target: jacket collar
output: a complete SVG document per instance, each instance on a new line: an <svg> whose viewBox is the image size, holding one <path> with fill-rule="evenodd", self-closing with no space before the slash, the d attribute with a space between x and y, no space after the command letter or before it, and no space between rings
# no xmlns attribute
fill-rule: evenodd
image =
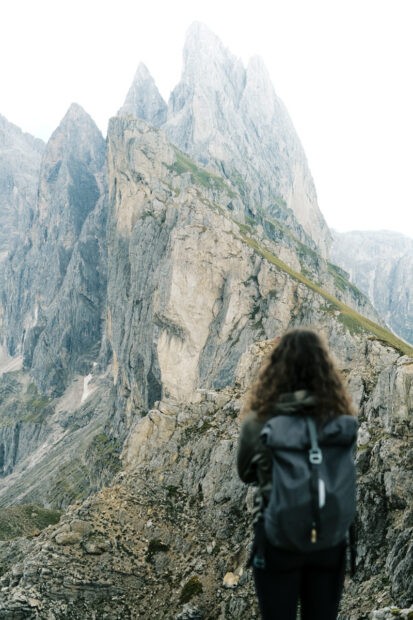
<svg viewBox="0 0 413 620"><path fill-rule="evenodd" d="M313 407L316 403L316 397L310 392L306 390L300 390L292 392L286 393L280 395L274 407L274 413L281 414L292 414L302 410L308 407Z"/></svg>

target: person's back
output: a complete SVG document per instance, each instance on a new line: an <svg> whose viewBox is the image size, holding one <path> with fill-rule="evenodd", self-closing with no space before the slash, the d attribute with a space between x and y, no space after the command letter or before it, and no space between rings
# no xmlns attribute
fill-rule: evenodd
<svg viewBox="0 0 413 620"><path fill-rule="evenodd" d="M343 529L325 545L315 544L312 551L311 537L318 541L310 526L306 546L295 545L295 532L288 519L289 543L280 533L280 522L274 517L282 502L279 489L274 491L272 476L274 450L286 447L286 431L293 428L293 441L297 440L297 429L301 428L299 436L311 443L310 432L308 438L303 429L306 419L312 420L314 430L338 425L334 421L353 413L350 401L325 345L317 333L308 329L294 329L283 336L261 369L258 380L251 389L248 405L249 414L241 429L238 451L238 473L244 482L257 484L254 518L255 535L251 561L260 608L264 620L295 620L299 600L302 620L332 620L336 618L344 580L346 539ZM314 469L310 467L309 484L317 487L317 502L322 505L322 479L315 463ZM271 440L274 445L264 445L261 434L268 435L273 429L276 433ZM355 423L348 423L354 433L346 448L355 440ZM296 471L302 473L304 465L300 463ZM321 516L313 505L316 520ZM300 514L297 523L301 522Z"/></svg>

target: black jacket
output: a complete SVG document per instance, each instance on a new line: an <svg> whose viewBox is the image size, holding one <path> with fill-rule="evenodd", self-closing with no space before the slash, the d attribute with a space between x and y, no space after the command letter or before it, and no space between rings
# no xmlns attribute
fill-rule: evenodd
<svg viewBox="0 0 413 620"><path fill-rule="evenodd" d="M237 469L239 477L243 482L257 485L254 501L254 523L261 517L268 500L271 489L272 459L269 449L262 443L260 434L267 420L274 415L284 415L304 413L314 406L314 395L304 390L281 395L276 404L270 412L267 418L263 420L259 420L254 412L249 413L241 428L237 456Z"/></svg>

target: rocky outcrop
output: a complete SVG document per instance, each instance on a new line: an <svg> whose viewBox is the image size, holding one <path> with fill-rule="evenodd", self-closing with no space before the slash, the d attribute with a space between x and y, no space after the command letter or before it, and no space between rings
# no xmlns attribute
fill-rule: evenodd
<svg viewBox="0 0 413 620"><path fill-rule="evenodd" d="M102 327L102 314L106 291L106 224L105 143L93 120L78 106L73 104L47 145L42 164L38 200L32 227L27 232L25 241L9 255L4 265L3 320L5 327L4 341L10 354L23 356L24 366L31 369L31 373L40 389L53 393L62 393L70 377L76 373L87 374L99 352Z"/></svg>
<svg viewBox="0 0 413 620"><path fill-rule="evenodd" d="M111 121L108 134L108 165L110 204L108 225L110 257L108 276L107 339L114 353L115 381L130 395L135 407L150 408L155 401L168 397L184 402L195 400L197 388L217 389L232 385L238 359L253 342L284 330L293 322L315 320L321 303L308 304L304 314L301 307L309 289L299 283L306 281L278 260L279 245L258 245L221 205L226 205L234 193L228 181L205 168L198 167L167 141L162 133L137 120L118 118ZM284 249L285 258L297 261L292 249ZM274 264L264 259L266 250ZM346 290L346 280L342 277L342 289ZM351 297L351 287L347 285L347 293ZM331 278L333 291L336 282Z"/></svg>
<svg viewBox="0 0 413 620"><path fill-rule="evenodd" d="M31 223L36 203L40 166L44 145L42 141L22 132L18 127L7 121L4 117L0 115L0 261L4 260L8 252L12 250L16 241Z"/></svg>
<svg viewBox="0 0 413 620"><path fill-rule="evenodd" d="M167 105L164 101L152 77L144 64L140 63L136 72L134 79L126 97L124 105L118 112L118 116L132 116L144 120L154 127L159 127L165 123L167 116Z"/></svg>
<svg viewBox="0 0 413 620"><path fill-rule="evenodd" d="M358 568L355 580L347 592L346 604L351 618L358 618L371 609L371 600L376 600L376 606L384 606L396 600L401 607L411 606L413 599L412 577L413 571L413 514L411 500L413 489L413 462L411 448L413 397L412 385L413 367L412 359L402 357L393 364L383 369L371 391L369 399L361 409L360 418L359 446L357 459L359 475L358 527Z"/></svg>
<svg viewBox="0 0 413 620"><path fill-rule="evenodd" d="M355 231L347 233L334 233L334 240L331 251L331 260L347 271L352 282L369 297L371 302L393 331L409 342L413 342L413 282L412 278L413 268L413 240L397 233L386 231Z"/></svg>
<svg viewBox="0 0 413 620"><path fill-rule="evenodd" d="M108 278L108 337L114 353L115 380L125 385L136 397L135 403L146 408L165 395L182 401L195 399L196 388L227 385L232 382L236 361L261 326L250 320L260 296L259 284L262 262L241 238L239 229L218 205L227 202L230 189L220 178L200 169L199 178L188 184L176 165L181 155L158 133L136 121L112 120L109 132L109 181L111 189L109 222L111 255ZM268 317L270 323L276 319Z"/></svg>
<svg viewBox="0 0 413 620"><path fill-rule="evenodd" d="M259 618L250 571L246 569L251 539L252 490L242 485L235 474L235 458L242 394L269 343L254 344L239 361L234 388L200 391L199 402L190 404L167 399L160 402L144 417L136 416L125 444L123 459L125 470L112 485L84 502L73 505L56 526L49 527L28 544L23 538L14 550L14 569L6 571L1 580L0 604L5 618L24 611L25 617L86 618L99 617L154 618L250 619ZM411 431L411 420L405 416L411 405L411 393L406 393L412 362L376 341L352 335L338 322L327 320L322 329L329 332L330 342L349 381L354 401L361 404L361 429L358 461L361 503L358 568L355 579L347 584L340 619L351 620L366 618L373 607L390 607L393 597L408 605L411 572L408 565L411 537L408 527L411 518L406 463L396 461L395 456L407 452L406 433ZM375 429L370 424L372 415L377 422L377 403L384 403L388 418ZM0 555L6 567L11 565L7 547L0 547ZM394 556L398 570L386 558ZM372 617L385 618L383 610Z"/></svg>

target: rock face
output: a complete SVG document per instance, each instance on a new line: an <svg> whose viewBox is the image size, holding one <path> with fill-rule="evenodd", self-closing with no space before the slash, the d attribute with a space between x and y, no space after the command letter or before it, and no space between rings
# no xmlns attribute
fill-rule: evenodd
<svg viewBox="0 0 413 620"><path fill-rule="evenodd" d="M263 304L260 282L265 288L268 269L242 239L239 228L219 206L229 200L230 187L219 178L198 170L199 178L193 178L190 185L178 165L183 156L167 142L161 133L152 130L137 121L112 120L109 132L109 183L111 188L109 224L112 261L109 266L108 293L109 330L107 334L114 353L115 380L125 384L136 397L136 404L148 408L165 395L183 402L195 400L197 388L222 387L233 383L236 361L260 331L273 332L276 323L288 321L288 316L271 317L271 303L263 317L259 306Z"/></svg>
<svg viewBox="0 0 413 620"><path fill-rule="evenodd" d="M226 180L191 162L165 139L163 134L136 120L118 118L111 121L108 136L108 172L110 192L110 204L108 225L110 256L108 279L108 315L106 335L114 354L115 381L130 393L136 407L150 408L154 402L166 397L185 402L196 400L198 388L219 389L232 384L237 363L243 352L257 339L267 338L286 329L292 320L291 294L296 295L297 305L293 322L305 321L317 311L319 303L302 313L299 281L292 280L288 270L277 274L276 257L280 246L267 244L267 249L273 251L274 265L261 257L230 212L220 206L228 203L235 192Z"/></svg>
<svg viewBox="0 0 413 620"><path fill-rule="evenodd" d="M235 456L242 394L251 377L251 371L268 348L268 343L255 343L239 362L234 388L202 391L199 403L186 404L168 399L160 402L143 418L136 415L124 448L124 471L111 486L82 503L74 504L56 526L50 527L29 543L24 539L14 543L12 558L9 544L0 548L4 574L1 580L0 606L6 618L18 612L28 618L68 617L153 618L253 619L259 618L250 573L245 567L251 540L251 492L234 476ZM361 404L361 428L358 462L360 483L359 554L357 578L347 585L340 618L346 620L367 618L372 606L390 606L393 594L401 606L408 606L411 599L411 568L408 564L411 541L410 471L411 461L400 462L400 454L407 454L406 434L411 431L411 390L406 391L412 371L412 362L379 343L352 336L343 326L325 317L331 345L338 354L341 368L348 376L354 401ZM380 421L382 406L387 415Z"/></svg>
<svg viewBox="0 0 413 620"><path fill-rule="evenodd" d="M196 23L189 29L184 50L184 65L181 80L172 93L169 101L166 123L161 125L171 142L192 158L224 176L241 198L240 203L229 200L227 207L241 218L264 224L267 234L274 235L268 224L285 225L302 241L326 256L331 239L330 232L318 208L315 188L302 147L285 107L276 95L265 67L259 58L252 58L247 68L225 48L217 37L203 24ZM155 109L157 119L163 115L163 107L152 84L147 92L148 76L142 77L142 69L138 73L126 100L124 108L138 117L147 120L153 117ZM131 100L140 103L131 106Z"/></svg>
<svg viewBox="0 0 413 620"><path fill-rule="evenodd" d="M36 202L40 166L44 145L42 141L24 133L17 127L0 115L0 261L2 261L14 245L19 236L30 224Z"/></svg>
<svg viewBox="0 0 413 620"><path fill-rule="evenodd" d="M371 320L377 316L367 301L339 269L322 258L327 244L308 183L302 215L288 191L299 186L297 169L306 171L298 144L258 62L246 70L202 26L193 27L186 46L183 79L172 96L167 115L152 80L141 66L121 114L110 122L106 146L91 118L78 106L73 105L46 147L32 225L4 262L6 278L2 299L3 357L23 355L24 369L0 376L0 506L37 505L66 511L59 522L32 537L0 543L0 618L154 618L252 619L258 617L250 572L245 569L251 541L251 491L235 476L235 457L242 399L273 338L294 325L313 325L327 336L359 410L361 426L358 464L360 475L359 556L357 578L347 585L341 619L363 619L376 607L411 605L411 459L410 448L412 400L412 349ZM246 155L252 157L267 129L274 132L268 138L268 160L257 160L257 170L246 170ZM268 202L270 194L290 200L289 208L278 200L278 211ZM210 58L209 72L204 86L199 75ZM253 209L260 186L263 210ZM310 214L315 228L306 225L303 213ZM274 177L268 173L277 164L280 172ZM202 119L202 109L207 116L211 134Z"/></svg>
<svg viewBox="0 0 413 620"><path fill-rule="evenodd" d="M413 342L413 240L402 235L388 231L372 232L355 231L348 233L335 233L331 253L331 260L343 268L350 274L350 280L367 295L374 306L393 331L409 342Z"/></svg>
<svg viewBox="0 0 413 620"><path fill-rule="evenodd" d="M11 355L23 355L24 366L30 369L40 388L61 395L67 384L67 377L76 373L87 374L99 351L102 328L101 324L106 284L106 246L105 235L106 217L105 142L93 121L79 106L73 105L49 141L42 161L38 198L33 224L27 232L24 243L9 255L4 265L4 322L6 326L5 343Z"/></svg>
<svg viewBox="0 0 413 620"><path fill-rule="evenodd" d="M152 77L144 64L142 62L138 68L124 104L118 113L118 116L132 116L146 121L151 125L155 127L159 127L165 123L167 116L167 106L160 94Z"/></svg>
<svg viewBox="0 0 413 620"><path fill-rule="evenodd" d="M6 286L4 272L8 254L25 243L25 237L33 219L36 205L42 154L44 150L44 142L24 133L17 127L0 115L0 301L0 343L4 342L5 338L3 327L3 305L6 298L4 290ZM21 359L11 359L5 347L0 344L0 367L12 369L21 366Z"/></svg>

